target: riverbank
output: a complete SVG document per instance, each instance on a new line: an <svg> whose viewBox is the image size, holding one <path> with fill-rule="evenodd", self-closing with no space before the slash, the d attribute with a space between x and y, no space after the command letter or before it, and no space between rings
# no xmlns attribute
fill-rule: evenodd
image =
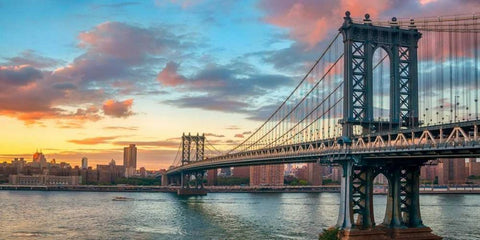
<svg viewBox="0 0 480 240"><path fill-rule="evenodd" d="M179 186L142 186L120 185L113 185L109 186L99 185L76 185L66 186L44 185L0 185L0 190L36 191L77 191L100 192L176 192ZM334 186L205 186L208 192L228 193L241 192L295 192L299 193L306 192L339 192L341 187L336 185Z"/></svg>
<svg viewBox="0 0 480 240"><path fill-rule="evenodd" d="M179 186L144 186L122 185L111 185L107 186L101 185L74 185L68 186L40 185L6 185L0 185L0 190L35 191L73 191L96 192L176 192ZM340 185L327 185L325 186L206 186L207 191L211 193L286 193L316 193L329 192L331 193L340 192ZM480 186L470 187L463 186L461 187L448 187L420 187L420 194L480 194ZM375 189L374 194L382 195L387 193L385 189Z"/></svg>

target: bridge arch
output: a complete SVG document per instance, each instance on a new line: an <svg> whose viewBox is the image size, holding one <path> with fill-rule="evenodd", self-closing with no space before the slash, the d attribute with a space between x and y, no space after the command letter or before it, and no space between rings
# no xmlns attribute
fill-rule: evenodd
<svg viewBox="0 0 480 240"><path fill-rule="evenodd" d="M390 189L391 183L390 185L390 180L387 176L387 173L382 171L375 173L377 174L372 176L373 188L373 194L384 194L382 198L373 199L373 215L374 224L379 225L387 225L389 222L389 216L388 195L391 191Z"/></svg>
<svg viewBox="0 0 480 240"><path fill-rule="evenodd" d="M373 120L379 123L376 130L383 130L387 128L391 119L392 111L390 104L392 101L391 87L394 86L393 65L391 59L392 53L388 46L378 44L373 50L372 61L372 84L373 92L372 96L373 100Z"/></svg>

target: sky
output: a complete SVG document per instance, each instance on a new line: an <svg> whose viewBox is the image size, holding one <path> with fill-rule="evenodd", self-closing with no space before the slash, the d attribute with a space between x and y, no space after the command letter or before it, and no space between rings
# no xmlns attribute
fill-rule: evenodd
<svg viewBox="0 0 480 240"><path fill-rule="evenodd" d="M78 166L83 156L89 158L89 165L106 164L112 159L122 165L124 147L132 143L138 146L137 166L152 169L167 168L175 158L182 133L205 134L208 140L220 150L229 150L239 143L266 119L297 84L338 30L347 9L356 18L368 13L374 18L388 19L392 17L409 18L471 13L480 9L480 2L475 0L272 0L218 1L198 0L92 1L46 1L0 0L0 123L2 130L0 141L0 162L9 161L16 157L24 157L30 162L34 151L42 151L48 160L65 161Z"/></svg>

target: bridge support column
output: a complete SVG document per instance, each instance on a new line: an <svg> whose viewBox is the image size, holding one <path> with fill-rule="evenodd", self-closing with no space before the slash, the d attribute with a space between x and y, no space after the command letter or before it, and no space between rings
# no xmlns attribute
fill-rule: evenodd
<svg viewBox="0 0 480 240"><path fill-rule="evenodd" d="M181 188L177 190L177 195L182 196L198 196L207 195L207 192L203 184L204 170L199 172L186 173L182 172L181 175ZM190 187L191 175L195 176L194 187Z"/></svg>
<svg viewBox="0 0 480 240"><path fill-rule="evenodd" d="M351 193L352 189L351 179L353 164L350 160L342 163L342 170L341 185L340 202L338 219L337 223L337 227L344 229L350 229L352 226L353 214L353 210L351 205L352 203L352 197Z"/></svg>
<svg viewBox="0 0 480 240"><path fill-rule="evenodd" d="M164 186L168 186L169 184L169 178L165 172L163 175L162 173L161 180L161 185Z"/></svg>
<svg viewBox="0 0 480 240"><path fill-rule="evenodd" d="M353 161L342 162L343 172L341 194L338 220L337 225L341 230L339 234L340 239L442 239L431 233L431 229L423 225L420 214L419 193L420 165L403 165L393 164L389 166L378 166L378 164L358 164ZM389 184L384 222L377 226L375 224L373 210L373 182L376 175L382 173L387 177Z"/></svg>

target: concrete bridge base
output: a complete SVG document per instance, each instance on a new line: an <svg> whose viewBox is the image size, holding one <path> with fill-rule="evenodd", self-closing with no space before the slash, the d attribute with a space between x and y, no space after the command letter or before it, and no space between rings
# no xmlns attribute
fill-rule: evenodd
<svg viewBox="0 0 480 240"><path fill-rule="evenodd" d="M355 229L351 230L343 230L339 232L339 239L344 240L388 240L392 239L397 240L440 240L443 238L431 233L432 231L429 227L415 228L406 228L402 229L400 228L396 229L386 228L380 226L372 229L362 230Z"/></svg>

